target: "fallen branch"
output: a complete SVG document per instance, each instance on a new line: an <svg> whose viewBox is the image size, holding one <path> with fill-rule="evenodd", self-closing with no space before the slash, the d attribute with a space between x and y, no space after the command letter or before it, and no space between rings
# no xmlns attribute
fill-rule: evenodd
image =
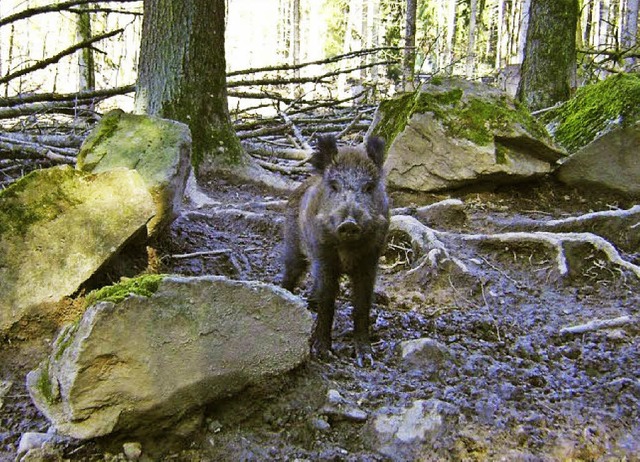
<svg viewBox="0 0 640 462"><path fill-rule="evenodd" d="M95 36L90 39L80 42L70 47L51 57L38 62L31 66L24 68L0 78L0 84L4 84L16 78L27 74L37 70L43 69L52 64L54 64L64 57L74 53L78 50L88 47L93 44L104 39L109 38L121 33L125 30L122 28L116 30Z"/></svg>
<svg viewBox="0 0 640 462"><path fill-rule="evenodd" d="M608 329L628 326L629 325L640 326L640 318L629 316L622 316L617 318L600 320L593 320L587 323L560 329L559 334L562 335L576 335L603 329Z"/></svg>
<svg viewBox="0 0 640 462"><path fill-rule="evenodd" d="M119 3L138 2L142 0L73 0L69 1L45 5L40 7L28 8L19 12L0 19L0 27L4 26L16 21L29 18L39 14L63 11L75 6L101 2L100 3L110 2Z"/></svg>

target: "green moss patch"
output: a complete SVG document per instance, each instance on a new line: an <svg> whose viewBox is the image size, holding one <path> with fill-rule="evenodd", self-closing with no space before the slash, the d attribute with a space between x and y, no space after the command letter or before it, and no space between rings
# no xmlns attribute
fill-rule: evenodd
<svg viewBox="0 0 640 462"><path fill-rule="evenodd" d="M125 299L131 294L137 294L148 298L156 292L161 282L167 276L154 274L155 275L145 275L130 279L123 279L121 282L111 286L107 286L89 293L84 300L87 307L101 301L109 301L117 304Z"/></svg>
<svg viewBox="0 0 640 462"><path fill-rule="evenodd" d="M570 152L575 152L606 132L611 125L624 127L631 125L640 120L640 75L634 74L618 74L598 83L580 88L572 99L558 108L548 112L541 117L541 121L553 127L554 136L557 142L563 146Z"/></svg>
<svg viewBox="0 0 640 462"><path fill-rule="evenodd" d="M7 233L18 235L23 234L31 224L52 220L65 210L84 201L76 187L78 183L71 180L87 175L68 167L34 171L12 184L7 189L0 191L0 235ZM37 189L33 187L33 183L45 186Z"/></svg>
<svg viewBox="0 0 640 462"><path fill-rule="evenodd" d="M519 124L533 135L548 139L548 134L529 113L525 108L510 101L506 97L488 98L466 92L461 88L451 88L446 91L420 91L404 94L394 99L383 101L380 105L380 110L383 115L382 119L373 132L385 138L388 146L403 131L414 113L432 113L436 119L440 121L448 135L455 138L466 139L478 145L487 145L493 142L495 133L509 130L510 124Z"/></svg>

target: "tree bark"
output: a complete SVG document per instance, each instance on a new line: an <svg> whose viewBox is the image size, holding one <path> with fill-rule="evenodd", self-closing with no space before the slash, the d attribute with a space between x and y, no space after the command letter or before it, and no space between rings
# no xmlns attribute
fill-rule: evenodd
<svg viewBox="0 0 640 462"><path fill-rule="evenodd" d="M635 47L637 44L638 18L640 0L627 0L627 6L622 29L621 38L622 38L621 43L623 49L629 49ZM625 61L625 68L628 72L635 66L636 58L627 58Z"/></svg>
<svg viewBox="0 0 640 462"><path fill-rule="evenodd" d="M403 62L403 83L405 86L413 81L416 55L415 47L416 29L417 0L407 0L406 4L407 6L405 25L405 34Z"/></svg>
<svg viewBox="0 0 640 462"><path fill-rule="evenodd" d="M527 40L524 59L521 71L521 77L516 96L518 100L522 102L532 111L552 106L558 102L568 100L575 85L576 51L576 31L578 19L578 0L532 0L529 15L530 21L527 34Z"/></svg>
<svg viewBox="0 0 640 462"><path fill-rule="evenodd" d="M466 75L468 79L472 79L474 77L475 63L475 43L478 6L478 0L470 0L470 11L469 26L466 62Z"/></svg>
<svg viewBox="0 0 640 462"><path fill-rule="evenodd" d="M95 89L95 67L93 50L90 46L81 50L78 56L79 76L79 91L89 91ZM77 36L78 42L88 41L92 38L91 16L86 5L80 6L77 21Z"/></svg>
<svg viewBox="0 0 640 462"><path fill-rule="evenodd" d="M144 0L144 15L136 98L136 111L185 122L190 128L192 136L192 162L198 172L208 164L236 164L241 162L245 156L230 121L227 99L225 50L224 46L225 20L225 0Z"/></svg>

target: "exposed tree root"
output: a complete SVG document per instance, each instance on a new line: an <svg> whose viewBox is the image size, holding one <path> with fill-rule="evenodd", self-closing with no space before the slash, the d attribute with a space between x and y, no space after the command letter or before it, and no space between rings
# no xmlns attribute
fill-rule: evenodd
<svg viewBox="0 0 640 462"><path fill-rule="evenodd" d="M446 261L453 262L458 269L467 274L468 266L459 255L454 255L452 249L462 243L501 243L513 245L541 244L555 252L555 268L560 276L564 277L572 273L572 266L580 267L585 262L580 253L586 247L602 254L609 263L629 272L640 278L640 266L624 259L614 245L603 237L590 232L519 231L490 234L473 234L437 231L411 216L405 215L394 215L391 221L390 236L403 234L418 258L414 268L408 271L408 275L419 271L428 265L433 268ZM543 224L548 228L560 228L568 226L578 229L582 227L589 228L596 221L601 224L607 219L616 220L625 219L631 229L628 220L637 221L640 205L628 210L592 213L563 220L551 220ZM429 207L434 210L450 207L455 211L463 206L460 201L444 201ZM395 209L393 213L416 213L420 209L408 208ZM533 229L537 228L542 223L532 221Z"/></svg>

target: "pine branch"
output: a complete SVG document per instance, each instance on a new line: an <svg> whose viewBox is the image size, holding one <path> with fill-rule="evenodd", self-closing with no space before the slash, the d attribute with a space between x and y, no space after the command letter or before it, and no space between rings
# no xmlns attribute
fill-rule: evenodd
<svg viewBox="0 0 640 462"><path fill-rule="evenodd" d="M0 98L0 107L8 107L33 103L47 102L52 102L89 101L94 99L127 94L135 91L135 85L128 85L120 87L97 90L86 91L68 94L46 93L23 95L19 95L12 97Z"/></svg>
<svg viewBox="0 0 640 462"><path fill-rule="evenodd" d="M64 57L73 53L80 49L85 48L98 41L115 36L123 32L123 28L114 31L99 35L78 43L70 47L51 57L41 61L31 66L22 69L13 73L0 78L0 84L4 84L16 78L27 74L37 70L43 69L52 64L54 64Z"/></svg>
<svg viewBox="0 0 640 462"><path fill-rule="evenodd" d="M286 71L291 71L314 65L328 64L365 55L372 54L382 51L392 51L403 50L405 47L384 46L386 47L379 47L354 51L325 59L292 65L280 65L234 71L228 73L227 76L232 77L238 75L243 75L263 72Z"/></svg>
<svg viewBox="0 0 640 462"><path fill-rule="evenodd" d="M346 69L329 72L316 76L285 79L281 78L273 78L227 82L227 88L234 88L244 86L277 85L310 83L313 82L319 82L324 79L342 74L344 74L377 66L384 66L397 63L397 60L387 60L389 61L384 61L367 64Z"/></svg>
<svg viewBox="0 0 640 462"><path fill-rule="evenodd" d="M142 0L71 0L65 2L54 4L45 5L41 7L28 8L12 15L7 16L4 18L0 19L0 27L4 26L16 21L29 18L39 14L63 11L75 6L96 3L115 2L113 3L138 2Z"/></svg>

